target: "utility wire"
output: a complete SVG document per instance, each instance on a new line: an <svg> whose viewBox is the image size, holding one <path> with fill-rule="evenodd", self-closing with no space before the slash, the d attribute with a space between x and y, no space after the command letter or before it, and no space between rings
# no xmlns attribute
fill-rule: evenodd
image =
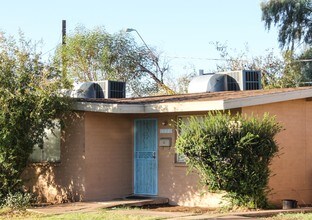
<svg viewBox="0 0 312 220"><path fill-rule="evenodd" d="M197 57L191 57L175 56L166 56L164 57L175 59L185 59L202 60L219 61L243 61L248 62L249 60L232 59L213 58ZM299 59L298 60L294 60L291 62L312 62L312 59Z"/></svg>
<svg viewBox="0 0 312 220"><path fill-rule="evenodd" d="M42 56L43 56L52 51L53 50L55 50L58 46L59 45L56 46L53 48L43 53Z"/></svg>
<svg viewBox="0 0 312 220"><path fill-rule="evenodd" d="M292 62L312 62L312 59L300 59L299 60L295 60Z"/></svg>
<svg viewBox="0 0 312 220"><path fill-rule="evenodd" d="M179 59L187 59L200 60L204 60L219 61L238 61L236 60L243 61L249 61L247 60L231 59L213 58L197 57L188 57L172 56L164 56L168 58Z"/></svg>
<svg viewBox="0 0 312 220"><path fill-rule="evenodd" d="M53 50L54 50L60 45L62 36L60 33L59 37L58 42L57 40L56 46L43 53L42 52L42 56L43 56L52 51Z"/></svg>

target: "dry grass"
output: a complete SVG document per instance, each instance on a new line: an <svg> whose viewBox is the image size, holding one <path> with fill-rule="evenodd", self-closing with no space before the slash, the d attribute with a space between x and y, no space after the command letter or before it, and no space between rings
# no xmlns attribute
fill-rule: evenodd
<svg viewBox="0 0 312 220"><path fill-rule="evenodd" d="M77 213L55 214L51 214L47 215L41 214L25 211L15 211L11 209L6 208L2 208L1 210L0 208L0 220L10 219L11 220L42 220L40 219L47 220L58 220L62 219L75 220L85 220L83 219L90 220L144 220L159 220L163 218L134 215L125 214L125 215L121 214L108 212L104 210L100 210L92 212L82 213Z"/></svg>
<svg viewBox="0 0 312 220"><path fill-rule="evenodd" d="M200 214L210 213L213 214L218 213L221 211L219 210L210 208L196 207L175 206L166 205L150 205L142 207L144 209L148 209L152 211L169 212L186 212Z"/></svg>

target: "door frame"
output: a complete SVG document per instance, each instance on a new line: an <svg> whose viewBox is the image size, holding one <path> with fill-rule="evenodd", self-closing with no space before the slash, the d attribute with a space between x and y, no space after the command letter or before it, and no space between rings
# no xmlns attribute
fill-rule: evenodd
<svg viewBox="0 0 312 220"><path fill-rule="evenodd" d="M137 118L139 119L134 119L134 132L133 136L134 138L133 157L134 162L133 175L133 191L135 195L145 195L154 196L158 195L158 119L156 118ZM136 186L136 160L135 156L136 152L136 121L141 121L143 120L150 120L155 121L156 131L155 135L156 137L155 156L156 168L155 175L156 181L155 190L155 194L139 194L135 192Z"/></svg>

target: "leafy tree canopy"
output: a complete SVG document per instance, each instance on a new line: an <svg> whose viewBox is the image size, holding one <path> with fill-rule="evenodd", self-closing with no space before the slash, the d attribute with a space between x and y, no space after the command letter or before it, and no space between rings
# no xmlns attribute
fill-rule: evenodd
<svg viewBox="0 0 312 220"><path fill-rule="evenodd" d="M268 1L264 1L261 3L262 15L262 19L265 23L266 28L269 29L271 28L272 24L278 27L279 31L279 36L278 40L281 48L285 47L290 48L293 52L296 41L298 43L303 42L307 44L312 44L312 0L270 0Z"/></svg>
<svg viewBox="0 0 312 220"><path fill-rule="evenodd" d="M300 68L302 75L303 78L306 83L305 85L312 85L312 52L312 48L310 48L306 50L297 58L301 61L300 64Z"/></svg>
<svg viewBox="0 0 312 220"><path fill-rule="evenodd" d="M42 146L43 137L45 136L44 129L55 127L54 119L59 117L70 108L70 101L66 98L61 96L60 92L64 84L64 80L58 70L51 65L45 64L41 59L41 55L36 50L36 46L31 42L24 39L22 35L17 43L12 37L7 37L1 33L0 42L0 142L0 202L7 193L13 193L20 188L20 176L26 165L29 157L32 152L35 145Z"/></svg>
<svg viewBox="0 0 312 220"><path fill-rule="evenodd" d="M162 67L159 56L155 50L152 51L145 46L138 46L131 36L123 31L115 34L110 34L101 27L89 30L82 26L78 26L74 32L66 37L66 45L60 46L57 51L56 58L70 76L74 79L80 81L118 80L126 82L131 91L132 95L139 96L160 93L173 93L173 91L164 84L163 80L164 74L168 69L168 65L164 64Z"/></svg>
<svg viewBox="0 0 312 220"><path fill-rule="evenodd" d="M273 50L266 50L266 52L259 56L249 56L249 49L247 44L245 48L246 49L239 51L234 50L228 47L226 43L214 42L216 49L220 54L220 57L225 61L217 65L217 71L232 71L240 69L260 70L262 74L262 87L265 89L275 88L279 88L296 87L306 85L312 85L306 82L312 82L311 67L311 62L301 62L306 59L307 61L311 59L312 55L310 49L309 49L298 55L294 54L291 50L284 51L280 57L276 55Z"/></svg>

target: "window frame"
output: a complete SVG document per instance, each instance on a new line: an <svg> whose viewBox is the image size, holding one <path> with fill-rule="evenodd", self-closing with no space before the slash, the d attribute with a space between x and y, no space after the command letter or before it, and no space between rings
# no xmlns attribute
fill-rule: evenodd
<svg viewBox="0 0 312 220"><path fill-rule="evenodd" d="M182 165L180 164L185 165L186 163L187 158L183 153L182 155L178 153L175 150L175 156L174 160L175 164ZM187 119L193 116L194 117L203 117L206 115L204 114L200 114L196 115L181 115L177 116L177 120L179 124L180 119L185 118ZM181 132L177 127L176 137L177 139L178 134ZM182 156L183 155L185 159L184 160L184 161L179 159L180 155Z"/></svg>
<svg viewBox="0 0 312 220"><path fill-rule="evenodd" d="M37 145L34 146L33 151L29 157L29 162L32 163L60 163L61 161L61 143L62 129L61 124L59 119L55 119L54 121L55 127L48 129L46 128L44 131L46 135L47 136L43 137L43 141L41 146ZM51 148L51 141L49 144L49 136L53 138L57 138L56 142L56 146L53 146L53 148ZM56 152L51 159L51 154L48 154L51 149L55 151L56 148ZM40 158L35 157L39 155ZM37 153L38 155L34 155Z"/></svg>

